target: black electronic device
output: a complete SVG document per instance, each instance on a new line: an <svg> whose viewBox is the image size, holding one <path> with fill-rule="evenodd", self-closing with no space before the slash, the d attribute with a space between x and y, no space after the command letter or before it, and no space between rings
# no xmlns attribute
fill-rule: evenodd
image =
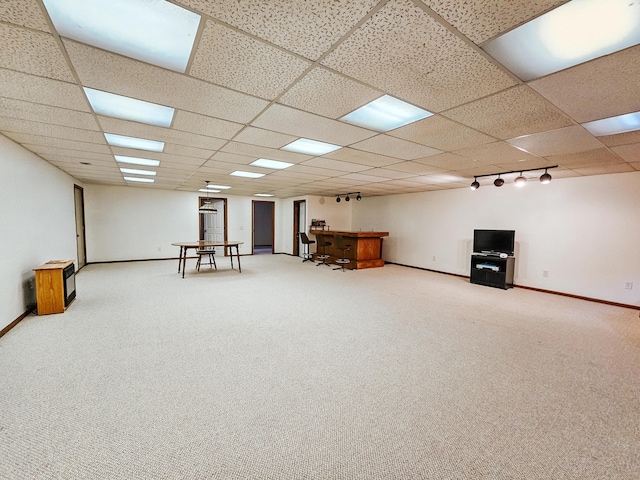
<svg viewBox="0 0 640 480"><path fill-rule="evenodd" d="M496 255L503 254L510 256L514 256L515 236L515 230L490 230L476 229L474 231L473 252L478 253L483 253Z"/></svg>

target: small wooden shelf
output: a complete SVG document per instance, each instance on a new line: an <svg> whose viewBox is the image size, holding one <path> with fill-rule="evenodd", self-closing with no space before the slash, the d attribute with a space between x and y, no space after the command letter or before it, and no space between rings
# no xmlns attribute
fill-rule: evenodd
<svg viewBox="0 0 640 480"><path fill-rule="evenodd" d="M515 258L511 256L503 258L499 256L495 255L473 254L471 258L471 266L470 279L471 283L479 284L504 289L513 288L514 284L514 272Z"/></svg>
<svg viewBox="0 0 640 480"><path fill-rule="evenodd" d="M63 313L69 304L75 297L75 279L71 278L72 289L66 285L69 277L65 278L64 271L74 264L74 260L53 260L33 269L35 272L37 304L38 315L42 315L58 313Z"/></svg>

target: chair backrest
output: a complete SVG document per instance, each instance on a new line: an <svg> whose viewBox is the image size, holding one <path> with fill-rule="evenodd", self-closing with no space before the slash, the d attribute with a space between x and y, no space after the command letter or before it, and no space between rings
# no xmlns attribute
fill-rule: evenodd
<svg viewBox="0 0 640 480"><path fill-rule="evenodd" d="M310 241L306 233L304 232L298 232L302 243L305 244L309 244L310 242Z"/></svg>

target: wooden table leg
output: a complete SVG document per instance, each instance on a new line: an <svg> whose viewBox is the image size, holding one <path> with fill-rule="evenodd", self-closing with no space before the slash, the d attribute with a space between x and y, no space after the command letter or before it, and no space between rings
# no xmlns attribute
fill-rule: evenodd
<svg viewBox="0 0 640 480"><path fill-rule="evenodd" d="M240 246L236 245L236 252L238 261L239 273L241 273L241 268L239 252L239 247Z"/></svg>
<svg viewBox="0 0 640 480"><path fill-rule="evenodd" d="M180 250L178 266L178 273L180 273L181 269L182 258L183 252L183 248L185 247L180 246Z"/></svg>
<svg viewBox="0 0 640 480"><path fill-rule="evenodd" d="M184 247L183 259L182 268L182 278L184 278L185 271L186 267L186 263L187 251L188 251L187 247Z"/></svg>

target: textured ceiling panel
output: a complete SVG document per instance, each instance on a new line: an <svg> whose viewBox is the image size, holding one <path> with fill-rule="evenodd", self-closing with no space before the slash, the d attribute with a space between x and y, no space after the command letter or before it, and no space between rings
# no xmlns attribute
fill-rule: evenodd
<svg viewBox="0 0 640 480"><path fill-rule="evenodd" d="M52 137L83 142L98 143L106 144L106 140L100 132L81 129L30 121L5 117L0 117L0 132L10 132L23 133L47 137Z"/></svg>
<svg viewBox="0 0 640 480"><path fill-rule="evenodd" d="M382 155L392 156L406 160L424 157L441 153L440 151L429 147L386 135L381 134L374 137L352 145L354 149L362 150Z"/></svg>
<svg viewBox="0 0 640 480"><path fill-rule="evenodd" d="M329 119L281 105L272 105L251 125L270 130L338 145L347 145L375 135L375 132L334 120Z"/></svg>
<svg viewBox="0 0 640 480"><path fill-rule="evenodd" d="M429 110L435 112L493 93L514 84L514 80L494 65L414 4L403 0L391 0L368 21L341 44L322 63L338 71L362 81Z"/></svg>
<svg viewBox="0 0 640 480"><path fill-rule="evenodd" d="M43 12L39 7L38 3L31 0L5 0L0 3L0 21L10 23L21 26L46 32L50 32L49 26Z"/></svg>
<svg viewBox="0 0 640 480"><path fill-rule="evenodd" d="M301 164L307 166L320 168L324 168L344 172L357 172L370 169L369 167L357 164L335 160L330 159L321 157L317 157L306 161Z"/></svg>
<svg viewBox="0 0 640 480"><path fill-rule="evenodd" d="M310 59L316 59L342 36L350 30L379 0L295 0L283 2L240 2L236 0L178 0L181 4L216 18L222 21Z"/></svg>
<svg viewBox="0 0 640 480"><path fill-rule="evenodd" d="M91 110L87 101L81 88L75 84L50 79L4 69L0 69L0 96L10 98L28 101L80 111L90 112Z"/></svg>
<svg viewBox="0 0 640 480"><path fill-rule="evenodd" d="M321 67L317 67L307 74L284 95L279 99L280 103L335 119L339 118L383 95L381 91L366 86L349 78Z"/></svg>
<svg viewBox="0 0 640 480"><path fill-rule="evenodd" d="M420 176L424 175L428 175L436 173L441 173L446 170L442 169L428 165L410 161L407 161L402 163L396 164L386 167L386 170L392 170L396 171L409 173Z"/></svg>
<svg viewBox="0 0 640 480"><path fill-rule="evenodd" d="M554 130L548 131L511 139L508 143L532 154L542 156L565 154L589 150L603 147L603 144L593 137L581 126L572 126Z"/></svg>
<svg viewBox="0 0 640 480"><path fill-rule="evenodd" d="M478 0L466 0L462 2L454 0L420 0L431 8L445 20L475 43L481 43L509 30L514 27L545 12L553 7L563 4L569 0L539 0L535 1L527 0L494 1Z"/></svg>
<svg viewBox="0 0 640 480"><path fill-rule="evenodd" d="M281 94L287 86L307 69L311 64L307 61L216 23L210 21L205 24L204 32L200 41L189 73L195 77L226 87L270 100Z"/></svg>
<svg viewBox="0 0 640 480"><path fill-rule="evenodd" d="M298 153L264 147L245 143L235 142L231 142L223 147L222 151L250 156L255 160L259 158L263 158L293 163L298 163L311 158L311 156Z"/></svg>
<svg viewBox="0 0 640 480"><path fill-rule="evenodd" d="M473 159L451 153L444 153L441 154L413 160L415 162L421 163L447 170L455 170L473 168L478 166L478 161Z"/></svg>
<svg viewBox="0 0 640 480"><path fill-rule="evenodd" d="M395 157L387 156L355 149L350 147L346 147L329 153L323 157L339 160L375 167L380 167L400 162L404 160Z"/></svg>
<svg viewBox="0 0 640 480"><path fill-rule="evenodd" d="M534 81L530 83L531 87L560 108L577 121L581 123L640 110L640 46L635 46L617 53L600 58Z"/></svg>
<svg viewBox="0 0 640 480"><path fill-rule="evenodd" d="M637 144L632 144L614 147L612 147L612 151L614 152L624 160L630 163L640 162L640 143L635 143Z"/></svg>
<svg viewBox="0 0 640 480"><path fill-rule="evenodd" d="M88 151L74 150L63 148L56 148L46 145L35 145L25 144L25 147L35 153L42 154L46 154L50 157L58 156L61 159L66 159L69 161L80 159L103 164L115 165L115 159L111 153L99 153ZM92 146L97 144L88 144Z"/></svg>
<svg viewBox="0 0 640 480"><path fill-rule="evenodd" d="M389 135L445 151L451 151L486 143L494 142L496 139L471 128L459 124L439 115L435 115L422 120L388 132Z"/></svg>
<svg viewBox="0 0 640 480"><path fill-rule="evenodd" d="M570 169L578 169L588 167L603 165L613 165L623 163L625 162L620 156L605 148L597 149L570 154L560 155L551 155L545 158L552 164L556 164L562 167Z"/></svg>
<svg viewBox="0 0 640 480"><path fill-rule="evenodd" d="M98 131L99 127L93 115L89 113L75 111L62 108L43 105L17 100L5 98L0 98L0 116L64 126Z"/></svg>
<svg viewBox="0 0 640 480"><path fill-rule="evenodd" d="M599 175L621 173L625 173L636 172L636 170L630 165L626 163L621 164L607 165L602 165L579 168L576 168L574 171L582 175Z"/></svg>
<svg viewBox="0 0 640 480"><path fill-rule="evenodd" d="M53 36L45 33L0 23L0 63L0 67L49 78L71 82L75 80Z"/></svg>
<svg viewBox="0 0 640 480"><path fill-rule="evenodd" d="M268 130L248 126L235 137L235 140L239 142L248 143L271 148L279 148L292 142L298 138L297 136L279 133Z"/></svg>
<svg viewBox="0 0 640 480"><path fill-rule="evenodd" d="M635 131L623 133L621 134L597 137L599 141L608 146L613 146L626 145L636 143L640 143L640 130Z"/></svg>
<svg viewBox="0 0 640 480"><path fill-rule="evenodd" d="M252 119L267 105L266 101L204 82L184 75L113 54L71 41L64 42L72 63L84 85L93 88L173 107L235 122L246 122Z"/></svg>
<svg viewBox="0 0 640 480"><path fill-rule="evenodd" d="M521 86L506 90L491 96L445 112L445 116L500 139L506 139L528 134L554 129L570 125L574 122L527 87Z"/></svg>
<svg viewBox="0 0 640 480"><path fill-rule="evenodd" d="M213 150L204 149L181 145L177 145L172 143L166 143L163 152L169 155L187 156L201 159L202 160L208 159L210 157L214 154Z"/></svg>
<svg viewBox="0 0 640 480"><path fill-rule="evenodd" d="M176 144L212 150L217 150L223 146L226 140L216 138L149 125L102 116L98 116L98 120L104 132L130 136Z"/></svg>
<svg viewBox="0 0 640 480"><path fill-rule="evenodd" d="M100 153L110 155L111 151L106 142L102 144L94 143L90 143L60 138L45 137L37 134L15 133L8 132L4 134L21 144L40 145L44 147L50 147L54 152L59 148L71 150L76 150L82 152L89 152Z"/></svg>
<svg viewBox="0 0 640 480"><path fill-rule="evenodd" d="M231 122L181 110L175 112L173 124L174 129L223 139L230 139L240 131L242 124Z"/></svg>
<svg viewBox="0 0 640 480"><path fill-rule="evenodd" d="M482 162L492 164L510 162L517 162L528 159L537 158L505 142L494 142L492 143L459 150L455 152L458 155Z"/></svg>

